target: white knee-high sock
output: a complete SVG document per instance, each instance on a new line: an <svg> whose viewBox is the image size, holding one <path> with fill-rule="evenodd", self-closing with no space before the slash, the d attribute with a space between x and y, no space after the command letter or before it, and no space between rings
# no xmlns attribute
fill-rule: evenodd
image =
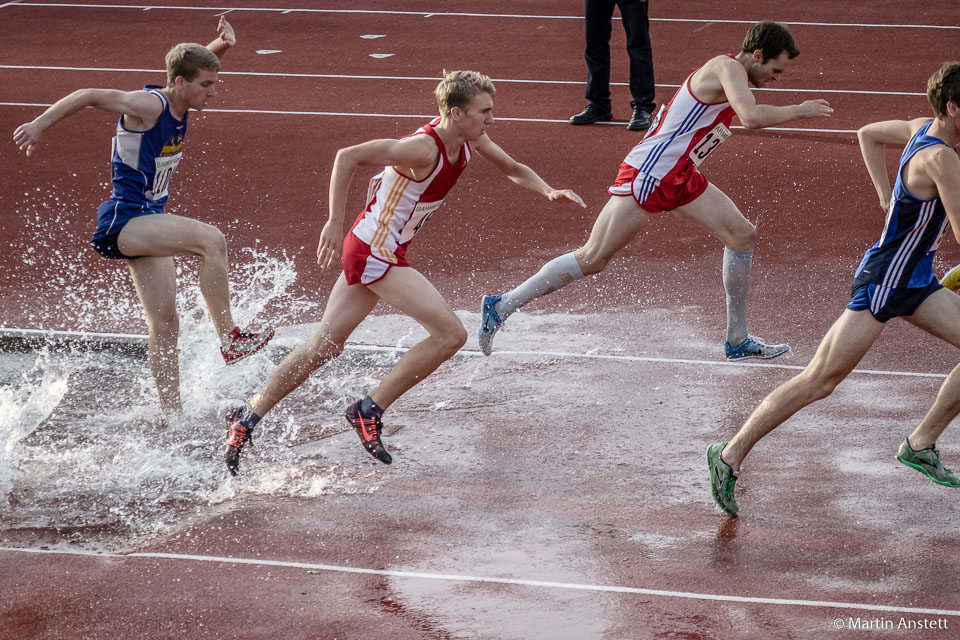
<svg viewBox="0 0 960 640"><path fill-rule="evenodd" d="M547 263L534 275L513 290L504 294L501 300L497 303L496 308L502 320L525 304L539 297L553 292L584 276L573 252L569 252L554 259Z"/></svg>
<svg viewBox="0 0 960 640"><path fill-rule="evenodd" d="M727 318L727 342L732 346L737 346L745 340L748 334L747 327L747 303L753 251L735 251L725 248L724 252L722 272L722 278L726 296Z"/></svg>

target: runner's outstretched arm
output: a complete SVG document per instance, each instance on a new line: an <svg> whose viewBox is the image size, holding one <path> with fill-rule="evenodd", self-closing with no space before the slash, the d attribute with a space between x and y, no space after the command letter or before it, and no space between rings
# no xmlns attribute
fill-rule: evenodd
<svg viewBox="0 0 960 640"><path fill-rule="evenodd" d="M490 162L513 182L530 190L539 193L553 202L573 202L578 204L582 207L586 207L584 201L574 192L568 189L556 190L548 184L534 171L528 166L516 161L485 134L474 145L474 149L481 157Z"/></svg>

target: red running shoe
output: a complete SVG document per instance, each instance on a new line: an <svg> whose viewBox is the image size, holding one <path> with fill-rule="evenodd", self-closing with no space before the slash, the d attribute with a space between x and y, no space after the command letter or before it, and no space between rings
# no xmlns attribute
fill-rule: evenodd
<svg viewBox="0 0 960 640"><path fill-rule="evenodd" d="M259 333L241 332L240 327L235 327L229 335L230 343L226 348L221 347L221 353L227 365L232 364L255 353L264 347L274 335L275 331L271 327Z"/></svg>
<svg viewBox="0 0 960 640"><path fill-rule="evenodd" d="M248 428L242 425L239 420L242 413L242 407L238 407L227 414L226 419L228 431L227 440L224 455L224 459L228 469L233 476L238 475L239 469L239 457L245 445L249 443L252 447L252 438L253 428Z"/></svg>
<svg viewBox="0 0 960 640"><path fill-rule="evenodd" d="M367 451L380 461L386 464L391 464L392 458L383 445L380 438L382 423L380 416L369 418L362 415L359 408L362 401L358 402L348 407L345 413L346 418L356 431Z"/></svg>

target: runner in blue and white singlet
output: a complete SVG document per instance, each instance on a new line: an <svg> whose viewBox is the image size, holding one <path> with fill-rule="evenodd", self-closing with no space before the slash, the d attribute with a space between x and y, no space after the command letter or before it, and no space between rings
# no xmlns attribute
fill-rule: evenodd
<svg viewBox="0 0 960 640"><path fill-rule="evenodd" d="M131 131L125 127L123 115L119 118L112 146L112 178L113 190L110 200L139 204L150 209L162 209L167 202L170 179L181 158L181 149L187 125L187 112L180 121L171 114L169 104L159 86L145 86L144 90L157 97L163 106L162 112L155 125L147 131Z"/></svg>
<svg viewBox="0 0 960 640"><path fill-rule="evenodd" d="M932 266L933 258L949 226L944 206L939 197L923 200L915 197L908 192L903 182L903 173L906 165L917 152L933 145L946 144L943 140L927 135L931 122L919 129L902 153L885 225L881 237L865 254L854 277L861 281L880 285L886 290L897 288L917 288L926 287L936 280Z"/></svg>
<svg viewBox="0 0 960 640"><path fill-rule="evenodd" d="M215 98L221 57L236 44L236 32L222 14L217 23L217 37L206 46L182 41L164 55L167 83L164 87L149 85L142 90L128 91L95 87L78 89L60 99L31 121L21 124L14 132L14 143L29 156L35 151L47 128L89 107L120 115L112 142L112 191L110 199L100 205L97 214L97 225L91 244L103 257L126 262L145 313L149 332L148 357L163 412L181 411L178 351L179 324L176 312L176 255L200 258L199 287L220 342L220 350L226 364L232 364L260 350L274 334L272 328L256 333L241 330L233 321L230 299L226 239L215 226L183 216L165 213L171 176L179 163L189 110L203 110L210 99Z"/></svg>
<svg viewBox="0 0 960 640"><path fill-rule="evenodd" d="M848 306L827 332L805 370L766 396L732 439L708 446L707 453L713 499L726 515L739 515L734 489L742 463L757 443L807 405L827 397L856 367L882 333L889 320L899 317L955 348L960 348L960 297L935 279L932 268L933 257L951 223L955 240L960 241L960 71L959 61L946 63L926 81L927 95L935 119L890 120L863 125L857 132L861 154L887 219L880 240L867 251L857 270ZM960 366L955 366L944 380L930 408L917 425L902 441L894 458L942 487L960 488L960 477L941 461L936 441L960 413ZM892 187L886 160L886 149L893 145L904 147ZM834 454L830 446L837 435L826 429L820 458ZM832 430L841 432L847 426L837 426ZM923 353L933 352L924 344Z"/></svg>
<svg viewBox="0 0 960 640"><path fill-rule="evenodd" d="M187 111L181 120L172 115L168 101L158 86L145 86L144 90L157 98L162 105L162 111L154 126L145 131L130 130L124 124L124 115L120 116L112 143L112 192L109 200L101 204L97 213L97 226L91 242L95 249L106 258L126 258L117 247L117 237L128 221L137 216L161 213L168 199L170 180L181 158L181 150L187 123Z"/></svg>

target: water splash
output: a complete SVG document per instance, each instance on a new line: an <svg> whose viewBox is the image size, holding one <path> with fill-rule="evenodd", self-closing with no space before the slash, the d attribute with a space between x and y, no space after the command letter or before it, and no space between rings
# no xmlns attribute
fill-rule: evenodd
<svg viewBox="0 0 960 640"><path fill-rule="evenodd" d="M346 469L325 452L326 441L348 428L339 415L345 405L371 383L370 371L393 363L381 354L361 356L374 361L358 366L348 358L313 378L297 392L310 403L293 402L262 423L254 454L239 480L227 475L221 457L225 434L224 415L264 383L280 354L303 336L278 336L269 349L229 368L223 365L218 341L197 283L198 260L177 259L180 369L184 411L176 417L161 418L151 375L144 358L100 352L52 352L48 349L29 354L0 354L0 537L4 543L28 546L76 544L90 548L125 549L151 536L170 532L245 495L314 497L325 494L375 490L364 480L370 471L362 465ZM21 253L28 266L41 274L36 291L58 291L57 298L36 303L27 314L36 326L48 328L64 315L72 318L70 328L104 332L144 331L145 318L124 270L85 265L84 253L58 252L46 240L50 234L71 234L67 218L51 215L31 222L38 249ZM248 247L231 270L231 300L238 325L285 327L316 311L322 300L308 300L290 293L297 276L291 257Z"/></svg>

